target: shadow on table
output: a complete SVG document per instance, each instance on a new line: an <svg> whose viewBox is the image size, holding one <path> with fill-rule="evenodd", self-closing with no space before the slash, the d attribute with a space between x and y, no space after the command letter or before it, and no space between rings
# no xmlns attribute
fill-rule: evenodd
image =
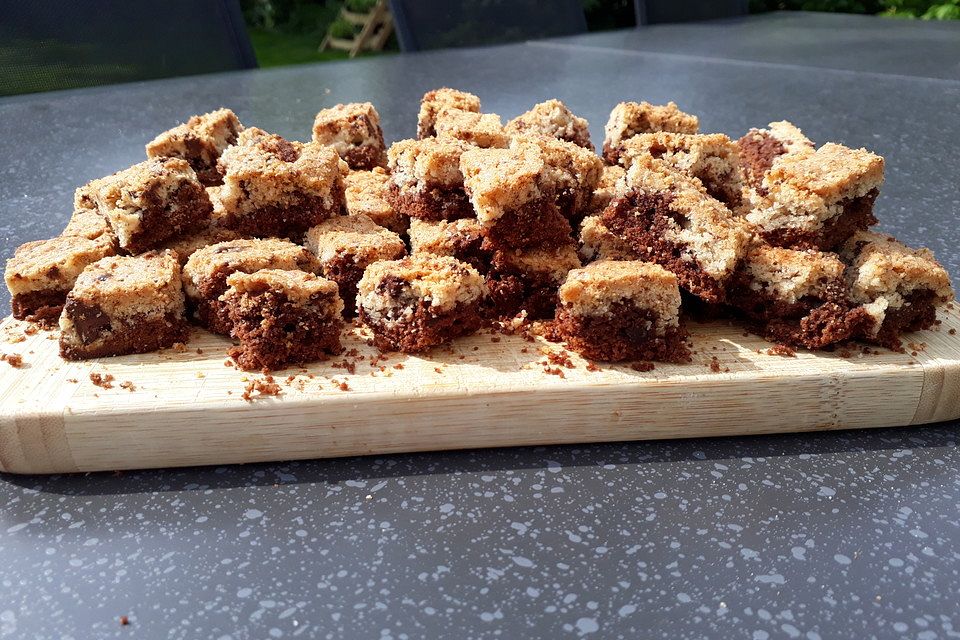
<svg viewBox="0 0 960 640"><path fill-rule="evenodd" d="M451 474L482 474L543 469L547 467L590 467L687 463L694 467L703 462L739 460L749 462L765 458L833 455L920 448L956 448L959 422L923 426L791 434L571 445L481 449L218 466L43 476L0 474L0 481L47 494L90 496L182 491L199 491L298 484L337 484L354 481Z"/></svg>

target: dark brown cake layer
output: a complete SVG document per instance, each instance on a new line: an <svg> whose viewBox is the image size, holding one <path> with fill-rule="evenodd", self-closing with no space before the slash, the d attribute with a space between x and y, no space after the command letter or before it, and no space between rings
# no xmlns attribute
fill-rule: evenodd
<svg viewBox="0 0 960 640"><path fill-rule="evenodd" d="M771 167L776 158L786 153L786 149L782 143L767 132L752 132L740 138L737 142L741 162L745 176L750 184L755 188L760 187L764 176Z"/></svg>
<svg viewBox="0 0 960 640"><path fill-rule="evenodd" d="M486 227L483 247L488 250L512 249L555 248L570 243L573 232L570 222L562 215L553 198L541 198L525 204L518 208L505 212L492 226Z"/></svg>
<svg viewBox="0 0 960 640"><path fill-rule="evenodd" d="M822 349L838 343L858 337L875 324L872 318L862 307L851 307L830 302L817 306L801 319L774 319L759 327L759 333L772 342L815 350Z"/></svg>
<svg viewBox="0 0 960 640"><path fill-rule="evenodd" d="M895 351L903 351L901 339L903 333L927 329L933 326L936 320L937 299L934 292L927 290L913 292L905 298L905 303L902 307L887 312L881 325L875 336L871 337L868 334L860 337Z"/></svg>
<svg viewBox="0 0 960 640"><path fill-rule="evenodd" d="M798 319L804 317L815 308L827 302L831 302L849 309L855 306L849 302L843 281L839 279L824 285L822 297L805 296L793 302L789 302L775 296L764 289L755 289L751 287L752 281L744 269L740 269L732 277L727 289L726 303L751 320L763 322L779 319Z"/></svg>
<svg viewBox="0 0 960 640"><path fill-rule="evenodd" d="M667 269L676 275L681 286L694 295L709 303L723 302L725 295L725 285L708 274L693 260L683 258L684 246L666 239L666 234L672 220L682 225L685 218L670 209L672 197L669 193L654 193L639 191L634 191L613 200L602 215L602 220L609 230L628 243L637 254Z"/></svg>
<svg viewBox="0 0 960 640"><path fill-rule="evenodd" d="M56 325L63 307L68 291L44 290L40 290L32 292L14 295L11 301L12 314L15 319L35 322L46 328L51 328Z"/></svg>
<svg viewBox="0 0 960 640"><path fill-rule="evenodd" d="M411 217L429 221L451 220L472 217L474 213L473 207L462 187L449 189L439 188L426 189L418 191L401 191L396 185L391 183L385 198L397 212Z"/></svg>
<svg viewBox="0 0 960 640"><path fill-rule="evenodd" d="M345 204L331 207L326 206L323 199L317 196L302 196L293 204L284 206L272 205L257 208L254 212L241 215L229 212L224 216L222 224L225 228L231 229L247 236L260 238L273 237L299 237L308 229L332 217L347 214ZM331 196L336 203L344 203L343 187L331 191Z"/></svg>
<svg viewBox="0 0 960 640"><path fill-rule="evenodd" d="M323 276L337 283L340 296L344 303L343 316L350 318L356 315L356 299L358 291L357 286L363 275L366 265L361 265L346 255L341 255L323 264Z"/></svg>
<svg viewBox="0 0 960 640"><path fill-rule="evenodd" d="M87 343L93 343L100 339L107 330L113 329L112 338L96 346L85 346L67 345L61 339L60 354L64 359L77 360L151 352L171 346L177 342L185 342L189 336L189 327L182 317L172 314L167 314L161 318L146 319L141 317L134 318L117 326L100 310L68 300L64 310L73 321L82 340Z"/></svg>
<svg viewBox="0 0 960 640"><path fill-rule="evenodd" d="M516 268L495 253L492 257L486 279L489 295L487 306L491 309L493 316L499 318L510 318L525 310L529 319L546 319L554 316L558 300L558 290L561 283L542 273L527 273Z"/></svg>
<svg viewBox="0 0 960 640"><path fill-rule="evenodd" d="M817 249L823 251L831 251L839 249L858 231L865 230L878 222L873 213L873 204L880 191L874 189L862 197L844 200L842 212L826 221L819 230L813 231L791 228L785 228L772 231L760 231L761 237L771 245L796 249Z"/></svg>
<svg viewBox="0 0 960 640"><path fill-rule="evenodd" d="M240 341L240 345L232 348L228 352L241 368L248 370L277 370L293 364L301 364L321 359L328 354L339 354L343 349L340 339L343 324L340 317L333 319L310 312L304 306L290 303L284 294L268 290L250 297L243 305L226 305L226 314L231 325L231 335Z"/></svg>
<svg viewBox="0 0 960 640"><path fill-rule="evenodd" d="M372 330L375 346L382 351L399 351L405 353L414 353L421 352L459 337L470 334L478 330L482 324L481 310L479 301L459 305L449 311L438 313L431 309L430 303L421 300L406 319L388 323L374 319L361 307L359 311L360 320Z"/></svg>
<svg viewBox="0 0 960 640"><path fill-rule="evenodd" d="M605 162L609 165L617 165L619 161L621 153L621 148L612 146L609 142L604 142L602 149L602 156Z"/></svg>
<svg viewBox="0 0 960 640"><path fill-rule="evenodd" d="M387 167L387 157L381 140L380 146L372 145L363 145L350 147L342 157L352 170L371 170L377 167Z"/></svg>
<svg viewBox="0 0 960 640"><path fill-rule="evenodd" d="M160 185L142 194L145 204L141 218L139 229L131 235L124 249L132 254L142 253L165 241L201 227L209 221L212 215L212 205L204 188L197 183L182 183L169 200L162 199L158 193Z"/></svg>
<svg viewBox="0 0 960 640"><path fill-rule="evenodd" d="M649 360L680 363L690 361L690 351L686 342L687 332L681 327L668 329L662 337L647 329L659 320L653 311L622 302L614 305L610 314L588 316L571 314L567 308L562 306L558 309L555 329L571 349L592 360L615 362L627 360Z"/></svg>

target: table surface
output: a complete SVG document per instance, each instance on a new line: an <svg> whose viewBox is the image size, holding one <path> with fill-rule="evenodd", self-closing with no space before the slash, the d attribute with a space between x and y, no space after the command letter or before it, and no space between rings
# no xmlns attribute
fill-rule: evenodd
<svg viewBox="0 0 960 640"><path fill-rule="evenodd" d="M74 638L471 637L589 636L603 637L944 638L960 634L960 456L956 423L917 428L801 435L477 451L81 476L0 477L0 638ZM69 216L72 189L83 182L137 162L151 136L194 113L230 105L245 123L306 140L315 111L338 102L371 99L380 110L388 139L413 136L419 95L446 84L479 93L485 109L509 118L541 100L555 96L589 119L596 142L611 106L622 99L671 100L701 116L702 129L736 135L776 119L789 118L814 139L867 147L887 157L887 181L876 207L884 228L906 241L931 246L956 279L960 273L957 176L960 82L919 74L804 67L767 60L759 63L638 50L643 31L556 41L196 77L0 100L0 254L6 258L20 242L56 234ZM721 40L726 23L697 29Z"/></svg>

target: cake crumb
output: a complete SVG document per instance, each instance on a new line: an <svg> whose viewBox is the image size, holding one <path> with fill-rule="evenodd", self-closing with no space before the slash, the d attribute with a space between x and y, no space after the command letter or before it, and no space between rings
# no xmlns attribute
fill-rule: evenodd
<svg viewBox="0 0 960 640"><path fill-rule="evenodd" d="M397 363L393 365L393 368L397 370L402 370L405 368L403 364L404 363Z"/></svg>
<svg viewBox="0 0 960 640"><path fill-rule="evenodd" d="M334 379L334 383L340 391L350 391L351 389L348 384L346 380L338 382Z"/></svg>
<svg viewBox="0 0 960 640"><path fill-rule="evenodd" d="M129 391L132 392L136 391L137 387L135 385L132 381L127 380L120 383L120 387Z"/></svg>
<svg viewBox="0 0 960 640"><path fill-rule="evenodd" d="M178 353L182 353L186 352L187 348L185 344L181 342L177 342L172 345L173 350Z"/></svg>
<svg viewBox="0 0 960 640"><path fill-rule="evenodd" d="M721 368L719 359L715 356L713 356L710 361L709 366L710 370L715 373L721 372Z"/></svg>
<svg viewBox="0 0 960 640"><path fill-rule="evenodd" d="M565 374L561 368L557 367L552 367L547 363L543 363L543 368L544 372L550 375L555 375L561 378L565 378Z"/></svg>
<svg viewBox="0 0 960 640"><path fill-rule="evenodd" d="M205 378L205 374L202 372L198 372L200 371L196 372L195 377L199 379Z"/></svg>
<svg viewBox="0 0 960 640"><path fill-rule="evenodd" d="M198 348L197 347L196 352L198 355L202 355L204 353L202 348Z"/></svg>
<svg viewBox="0 0 960 640"><path fill-rule="evenodd" d="M114 388L112 382L115 377L111 374L90 373L89 376L90 381L96 386L106 389Z"/></svg>
<svg viewBox="0 0 960 640"><path fill-rule="evenodd" d="M434 370L436 373L441 374L444 372L442 368L440 367L435 367Z"/></svg>
<svg viewBox="0 0 960 640"><path fill-rule="evenodd" d="M652 362L643 361L639 362L635 362L630 365L631 369L638 372L647 372L651 371L655 369L655 364ZM597 369L599 370L599 366Z"/></svg>
<svg viewBox="0 0 960 640"><path fill-rule="evenodd" d="M276 396L282 395L282 391L279 385L275 383L274 379L271 375L267 375L261 380L254 380L247 383L242 397L245 401L250 402L259 397Z"/></svg>
<svg viewBox="0 0 960 640"><path fill-rule="evenodd" d="M76 384L79 382L78 379L74 378L70 378L66 379L67 384L68 383Z"/></svg>
<svg viewBox="0 0 960 640"><path fill-rule="evenodd" d="M587 371L594 372L601 372L602 368L597 365L596 363L592 362L588 362L586 366Z"/></svg>
<svg viewBox="0 0 960 640"><path fill-rule="evenodd" d="M955 328L952 328L948 330L948 334L951 335L956 335L957 332Z"/></svg>
<svg viewBox="0 0 960 640"><path fill-rule="evenodd" d="M129 618L127 615L123 615L119 617L119 622L121 626L127 626L131 623L129 623Z"/></svg>
<svg viewBox="0 0 960 640"><path fill-rule="evenodd" d="M784 344L777 344L767 350L766 354L773 356L789 357L793 358L796 357L796 351L788 345Z"/></svg>
<svg viewBox="0 0 960 640"><path fill-rule="evenodd" d="M22 355L16 354L4 354L0 353L0 359L8 364L14 368L22 368L24 364Z"/></svg>

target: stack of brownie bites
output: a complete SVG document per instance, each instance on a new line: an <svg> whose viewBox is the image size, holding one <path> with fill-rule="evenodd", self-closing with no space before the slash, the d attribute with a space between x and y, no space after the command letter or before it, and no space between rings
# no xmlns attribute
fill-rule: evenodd
<svg viewBox="0 0 960 640"><path fill-rule="evenodd" d="M612 109L600 155L595 152L586 122L557 100L546 101L509 121L481 110L480 99L471 94L443 87L423 95L415 137L386 147L378 113L371 103L339 104L316 114L312 142L298 143L241 122L229 108L194 117L148 142L146 161L77 188L72 219L59 237L21 245L5 268L14 317L61 328L61 356L78 359L147 352L188 340L190 322L235 340L230 356L245 369L275 369L339 353L345 321L364 325L381 351L419 352L499 322L548 321L548 334L590 359L684 362L691 358L684 317L731 315L774 343L819 350L856 339L900 350L901 333L933 326L937 309L955 297L947 274L927 249L913 249L869 228L878 223L872 210L883 180L884 159L870 152L828 142L819 147L790 122L775 122L733 140L720 133L700 134L698 118L671 104L624 102Z"/></svg>

